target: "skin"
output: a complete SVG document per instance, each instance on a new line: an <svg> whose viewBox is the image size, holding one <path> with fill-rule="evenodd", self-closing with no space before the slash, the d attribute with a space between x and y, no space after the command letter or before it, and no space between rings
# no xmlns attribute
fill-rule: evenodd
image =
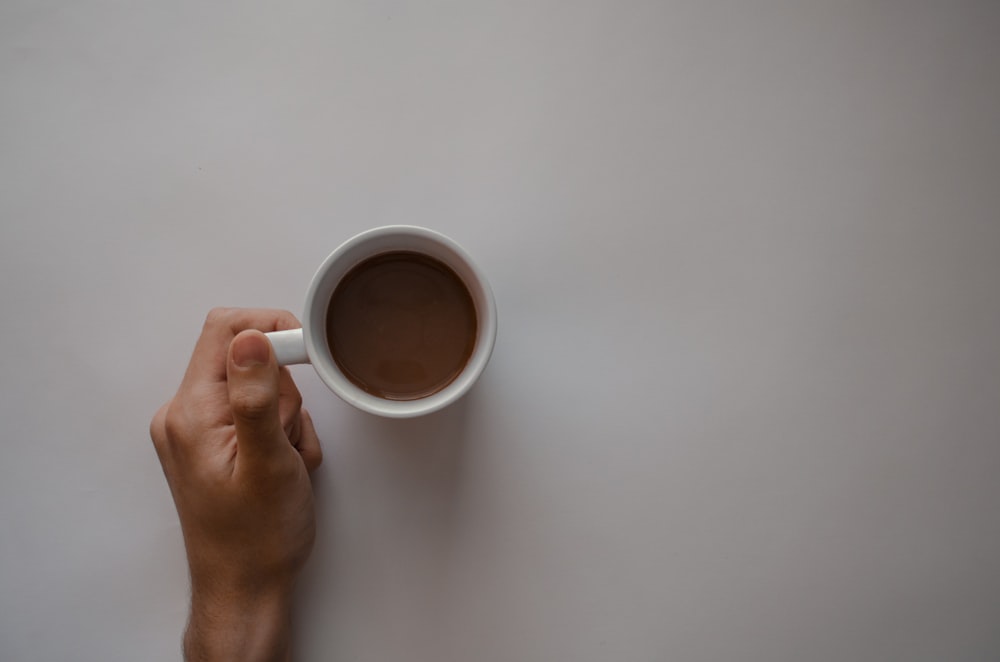
<svg viewBox="0 0 1000 662"><path fill-rule="evenodd" d="M186 661L290 660L291 606L296 579L315 543L315 513L309 472L319 466L323 455L312 422L288 370L277 365L271 346L262 332L299 328L301 324L290 312L277 310L215 309L209 313L178 391L154 416L149 430L180 518L191 576L191 612L183 643Z"/></svg>

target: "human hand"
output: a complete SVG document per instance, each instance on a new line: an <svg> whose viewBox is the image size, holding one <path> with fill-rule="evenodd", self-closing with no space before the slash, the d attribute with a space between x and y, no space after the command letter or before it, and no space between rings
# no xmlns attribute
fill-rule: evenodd
<svg viewBox="0 0 1000 662"><path fill-rule="evenodd" d="M302 326L290 312L272 310L218 309L210 311L177 394L153 416L150 433L179 514L191 574L192 594L191 618L184 639L187 660L254 659L288 659L291 596L297 576L311 550L315 537L315 516L309 471L320 465L322 454L314 427L287 369L277 365L271 345L262 332L291 329Z"/></svg>

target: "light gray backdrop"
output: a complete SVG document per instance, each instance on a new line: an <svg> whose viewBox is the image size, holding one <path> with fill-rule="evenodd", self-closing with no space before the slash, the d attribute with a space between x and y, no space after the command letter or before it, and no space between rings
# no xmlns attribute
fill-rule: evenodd
<svg viewBox="0 0 1000 662"><path fill-rule="evenodd" d="M492 279L500 311L499 344L483 381L462 405L424 420L390 423L353 411L325 390L307 366L294 370L325 443L326 461L316 477L320 534L296 613L297 660L464 662L643 661L982 661L1000 658L1000 7L996 2L600 1L145 2L4 0L0 6L0 423L0 658L6 661L176 660L186 612L186 567L174 509L147 436L148 417L175 390L206 311L214 305L301 308L307 281L322 258L350 234L385 223L418 223L450 234L476 256Z"/></svg>

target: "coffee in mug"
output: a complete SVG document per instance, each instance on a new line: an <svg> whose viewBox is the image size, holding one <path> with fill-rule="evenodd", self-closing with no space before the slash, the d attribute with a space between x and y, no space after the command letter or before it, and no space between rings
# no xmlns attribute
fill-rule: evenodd
<svg viewBox="0 0 1000 662"><path fill-rule="evenodd" d="M356 385L370 394L391 400L416 400L442 390L462 372L475 348L477 324L475 305L469 292L459 276L440 260L417 252L393 251L368 258L350 270L337 285L327 309L326 334L331 354L339 369Z"/></svg>
<svg viewBox="0 0 1000 662"><path fill-rule="evenodd" d="M400 418L428 414L459 400L479 378L491 356L496 337L497 319L495 302L485 275L458 243L434 231L422 227L398 225L375 228L347 240L325 259L309 284L301 329L267 333L280 365L311 363L320 379L341 398L359 409L382 416Z"/></svg>

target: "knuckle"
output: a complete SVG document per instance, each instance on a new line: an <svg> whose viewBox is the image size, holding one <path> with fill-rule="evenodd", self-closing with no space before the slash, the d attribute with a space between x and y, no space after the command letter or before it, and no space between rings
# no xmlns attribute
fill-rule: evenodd
<svg viewBox="0 0 1000 662"><path fill-rule="evenodd" d="M245 419L254 420L261 420L270 416L273 409L273 402L270 390L265 387L249 385L232 392L230 396L230 404L234 412Z"/></svg>
<svg viewBox="0 0 1000 662"><path fill-rule="evenodd" d="M172 402L165 407L163 415L163 427L164 437L162 443L167 444L175 443L184 437L185 431L185 425L184 418L176 403Z"/></svg>
<svg viewBox="0 0 1000 662"><path fill-rule="evenodd" d="M165 426L165 433L160 444L163 446L168 446L175 445L182 437L181 425L174 419L167 419Z"/></svg>
<svg viewBox="0 0 1000 662"><path fill-rule="evenodd" d="M300 328L302 325L298 319L292 312L285 309L279 309L277 312L278 320L277 329L282 330Z"/></svg>
<svg viewBox="0 0 1000 662"><path fill-rule="evenodd" d="M321 455L314 451L310 450L300 452L302 463L310 473L320 466L322 459Z"/></svg>
<svg viewBox="0 0 1000 662"><path fill-rule="evenodd" d="M206 316L205 323L205 327L215 326L224 323L231 315L231 309L226 307L213 307Z"/></svg>
<svg viewBox="0 0 1000 662"><path fill-rule="evenodd" d="M302 408L303 401L302 395L286 367L281 366L279 376L279 392L281 401L283 408L287 408L289 412L298 413Z"/></svg>
<svg viewBox="0 0 1000 662"><path fill-rule="evenodd" d="M150 421L149 432L151 439L155 447L160 447L164 445L166 440L165 437L166 433L165 428L165 416L169 403L161 406L154 415Z"/></svg>
<svg viewBox="0 0 1000 662"><path fill-rule="evenodd" d="M295 412L290 414L281 416L281 424L289 440L293 445L298 446L302 438L302 427L301 417Z"/></svg>

